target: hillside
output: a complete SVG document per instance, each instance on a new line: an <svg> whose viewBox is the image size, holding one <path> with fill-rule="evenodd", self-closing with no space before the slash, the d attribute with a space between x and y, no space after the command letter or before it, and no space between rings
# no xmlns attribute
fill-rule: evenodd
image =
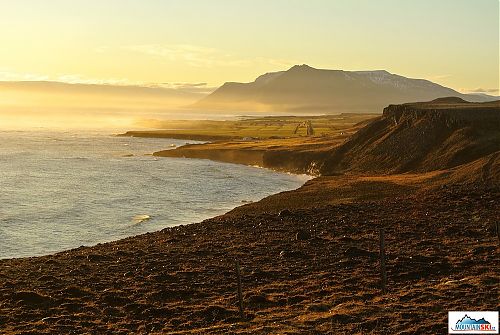
<svg viewBox="0 0 500 335"><path fill-rule="evenodd" d="M206 95L205 91L193 89L171 88L166 87L101 84L88 84L42 81L0 81L0 125L5 128L16 129L20 127L88 127L92 128L111 127L115 128L124 127L131 127L139 119L171 115L176 115L185 110L180 107L193 103Z"/></svg>
<svg viewBox="0 0 500 335"><path fill-rule="evenodd" d="M382 116L370 121L356 125L346 135L313 136L297 139L280 139L253 141L232 141L190 145L154 153L158 156L202 158L230 162L261 166L273 169L320 175L335 175L347 173L392 174L390 173L423 172L451 169L461 165L471 163L470 167L476 170L487 164L499 164L497 159L486 160L486 157L500 151L500 102L470 103L458 98L445 98L428 102L392 105L385 108ZM467 176L467 174L454 171L458 175Z"/></svg>
<svg viewBox="0 0 500 335"><path fill-rule="evenodd" d="M162 138L172 138L208 141L225 140L258 140L267 139L304 138L312 134L316 136L329 136L352 133L351 128L360 123L375 118L379 114L347 114L312 116L277 116L249 117L233 120L164 120L148 120L141 123L150 130L141 130L127 131L119 136Z"/></svg>
<svg viewBox="0 0 500 335"><path fill-rule="evenodd" d="M424 103L417 103L397 105L391 105L385 108L381 117L360 130L344 144L325 157L321 168L322 174L329 174L348 171L355 171L367 173L384 173L425 172L452 168L491 154L500 150L500 101L485 103L470 103L452 98L446 98Z"/></svg>
<svg viewBox="0 0 500 335"><path fill-rule="evenodd" d="M224 215L195 224L173 227L109 243L75 249L41 257L0 260L0 323L4 334L63 334L68 332L106 334L271 334L446 334L448 310L495 310L498 306L499 259L497 233L500 181L499 103L468 103L452 97L431 102L388 106L380 118L351 125L350 131L356 134L222 142L186 146L156 154L162 156L207 158L246 164L256 164L291 171L305 171L315 165L324 175L309 181L297 190L283 192L237 208ZM381 291L380 258L380 229L384 229L387 278L387 292ZM243 317L239 315L238 279L234 261L240 266Z"/></svg>
<svg viewBox="0 0 500 335"><path fill-rule="evenodd" d="M287 111L315 112L328 113L351 112L377 112L383 109L386 105L418 101L427 101L441 97L454 96L477 102L492 100L493 97L481 95L467 95L423 79L413 79L393 74L383 70L375 71L349 71L316 69L306 65L296 65L288 70L264 74L251 83L242 83L228 82L212 93L195 104L194 107L202 109L238 110Z"/></svg>

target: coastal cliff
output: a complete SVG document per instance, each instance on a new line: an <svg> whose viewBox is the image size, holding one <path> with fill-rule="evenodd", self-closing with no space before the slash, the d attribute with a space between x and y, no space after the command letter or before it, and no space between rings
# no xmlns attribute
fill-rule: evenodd
<svg viewBox="0 0 500 335"><path fill-rule="evenodd" d="M476 103L469 103L457 98L446 98L424 103L392 105L385 108L382 116L375 119L359 129L354 135L343 141L330 142L326 139L320 143L300 149L290 148L285 145L267 147L261 142L253 146L245 142L220 142L205 144L186 145L173 150L167 150L153 153L157 156L211 159L219 161L260 166L277 170L318 175L332 175L346 173L366 173L381 174L411 172L426 172L453 168L476 160L494 153L500 150L500 102Z"/></svg>
<svg viewBox="0 0 500 335"><path fill-rule="evenodd" d="M304 334L437 334L446 332L446 312L467 306L479 310L495 310L498 305L497 291L500 278L497 234L500 190L498 105L452 106L448 103L388 106L383 115L346 139L316 138L284 139L268 142L237 141L192 145L158 153L157 156L211 158L253 165L259 164L306 172L313 162L323 175L307 182L299 189L270 196L260 201L241 206L224 215L194 224L174 227L109 243L75 249L41 257L0 260L0 332L7 334L111 333L116 334L267 334L271 333ZM386 237L387 292L382 292L379 268L379 233L382 228ZM238 261L240 268L244 318L239 315L238 287L234 261Z"/></svg>
<svg viewBox="0 0 500 335"><path fill-rule="evenodd" d="M322 161L321 173L328 174L339 172L387 173L422 172L452 168L475 160L500 150L500 102L480 103L469 103L457 98L446 98L424 103L417 103L398 105L391 105L385 108L382 117L372 122L352 136L346 143L330 152Z"/></svg>
<svg viewBox="0 0 500 335"><path fill-rule="evenodd" d="M165 150L153 153L154 156L165 157L188 158L208 159L216 161L262 167L284 172L303 173L313 175L320 175L315 162L320 161L320 153L313 151L296 151L288 149L271 149L267 150L258 148L238 147L233 142L231 146L224 142L218 142L203 145L195 144L183 146L173 150Z"/></svg>

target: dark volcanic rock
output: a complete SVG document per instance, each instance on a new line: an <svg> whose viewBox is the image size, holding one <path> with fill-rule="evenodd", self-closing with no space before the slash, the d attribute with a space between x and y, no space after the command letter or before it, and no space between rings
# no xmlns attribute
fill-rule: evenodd
<svg viewBox="0 0 500 335"><path fill-rule="evenodd" d="M282 217L287 217L292 215L292 212L290 210L286 209L285 209L281 211L280 211L278 215L279 217L284 218Z"/></svg>
<svg viewBox="0 0 500 335"><path fill-rule="evenodd" d="M262 201L204 222L164 230L87 248L34 258L0 260L0 333L11 334L130 334L179 332L204 335L235 334L247 335L272 333L341 335L350 334L429 334L447 333L444 311L461 306L473 306L479 310L494 310L498 304L496 292L499 279L497 239L491 225L497 220L499 209L499 188L484 189L450 185L446 190L431 188L436 180L434 173L427 183L424 175L417 175L420 186L412 192L392 188L393 183L414 182L415 175L382 176L388 181L371 190L376 196L366 200L367 190L364 177L349 176L319 177L302 189L269 197ZM379 226L386 227L388 294L381 295L378 260ZM240 320L238 309L238 291L233 259L239 259L246 320ZM294 240L299 230L312 232L318 236L304 242ZM273 214L285 209L295 213L292 220L279 218ZM107 256L106 263L88 261L87 254ZM348 179L347 188L333 188L329 182ZM339 202L337 197L347 190L348 202ZM471 213L480 213L481 221L471 220ZM354 192L359 192L363 199L356 198ZM57 261L44 264L49 258Z"/></svg>
<svg viewBox="0 0 500 335"><path fill-rule="evenodd" d="M378 253L372 252L353 246L352 247L348 247L344 252L345 255L349 257L377 257Z"/></svg>
<svg viewBox="0 0 500 335"><path fill-rule="evenodd" d="M306 230L300 230L296 233L295 238L297 240L298 240L302 241L311 239L312 236L310 231Z"/></svg>

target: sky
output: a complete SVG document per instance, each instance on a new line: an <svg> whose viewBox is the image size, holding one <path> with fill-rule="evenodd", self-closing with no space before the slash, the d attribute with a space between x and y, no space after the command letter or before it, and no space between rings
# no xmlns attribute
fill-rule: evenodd
<svg viewBox="0 0 500 335"><path fill-rule="evenodd" d="M0 80L50 80L67 82L154 85L201 88L218 86L227 81L250 82L262 73L287 69L295 64L306 64L318 68L353 70L367 70L384 69L407 77L428 79L463 92L479 91L498 95L499 78L499 0L228 0L0 0Z"/></svg>

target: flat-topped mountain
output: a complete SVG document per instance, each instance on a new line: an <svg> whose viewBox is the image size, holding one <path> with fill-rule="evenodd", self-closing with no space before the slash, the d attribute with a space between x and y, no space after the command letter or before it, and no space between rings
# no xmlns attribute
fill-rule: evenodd
<svg viewBox="0 0 500 335"><path fill-rule="evenodd" d="M274 111L292 111L324 113L355 112L379 112L387 105L408 102L427 101L442 97L456 97L475 102L491 101L496 98L484 95L463 94L454 90L423 79L413 79L390 73L384 70L372 71L351 71L318 69L305 65L296 65L286 71L267 73L257 78L254 82L246 83L227 82L215 91L195 104L195 108L247 111L251 110Z"/></svg>

